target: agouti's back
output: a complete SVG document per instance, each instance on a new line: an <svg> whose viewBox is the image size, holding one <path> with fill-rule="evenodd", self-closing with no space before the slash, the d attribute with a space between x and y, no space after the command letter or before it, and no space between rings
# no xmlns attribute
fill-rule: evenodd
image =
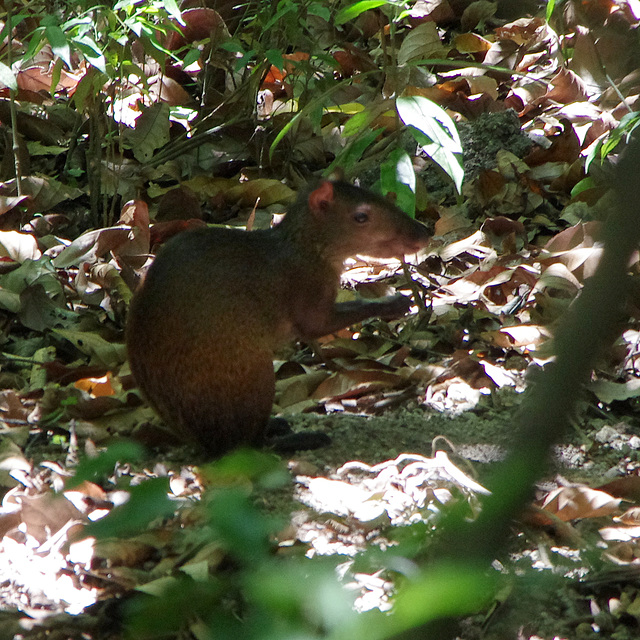
<svg viewBox="0 0 640 640"><path fill-rule="evenodd" d="M273 350L292 338L314 339L375 315L388 318L401 316L409 306L406 298L397 296L379 301L335 303L343 261L357 253L383 258L413 253L426 244L426 229L380 197L346 183L325 181L297 201L280 225L270 230L250 232L217 228L188 231L177 236L161 250L131 305L127 330L127 344L132 371L141 389L163 419L188 438L197 441L210 456L217 456L243 443L261 444L271 409L274 393Z"/></svg>

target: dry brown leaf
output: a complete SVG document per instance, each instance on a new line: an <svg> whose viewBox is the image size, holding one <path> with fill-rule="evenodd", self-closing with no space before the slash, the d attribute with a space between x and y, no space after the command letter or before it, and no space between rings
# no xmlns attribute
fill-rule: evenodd
<svg viewBox="0 0 640 640"><path fill-rule="evenodd" d="M21 515L25 533L33 537L41 544L45 542L71 522L85 522L85 516L68 500L62 496L48 493L32 496L23 494L18 497L18 501L21 506Z"/></svg>
<svg viewBox="0 0 640 640"><path fill-rule="evenodd" d="M75 387L89 393L92 397L111 396L115 395L115 391L112 385L112 377L110 372L107 372L104 376L97 378L84 378L77 380L74 384Z"/></svg>
<svg viewBox="0 0 640 640"><path fill-rule="evenodd" d="M577 25L575 30L574 49L573 55L568 65L586 84L590 93L593 94L600 91L607 86L607 82L606 73L604 69L594 41L594 36L587 27L581 25Z"/></svg>
<svg viewBox="0 0 640 640"><path fill-rule="evenodd" d="M43 61L21 69L17 76L18 87L23 90L31 92L45 92L50 94L52 89L53 71L53 55L49 61ZM73 91L86 72L84 63L75 73L64 68L60 69L60 77L57 84L54 88L55 92L64 89Z"/></svg>
<svg viewBox="0 0 640 640"><path fill-rule="evenodd" d="M146 542L134 539L115 540L104 540L100 541L95 544L93 557L95 562L107 562L109 567L138 567L142 569L145 562L153 557L157 552L157 548Z"/></svg>
<svg viewBox="0 0 640 640"><path fill-rule="evenodd" d="M546 251L553 252L560 252L579 247L591 247L602 239L602 224L598 221L591 221L584 223L580 223L562 231L554 236L544 247Z"/></svg>
<svg viewBox="0 0 640 640"><path fill-rule="evenodd" d="M585 84L579 76L570 70L562 67L550 81L552 87L544 97L545 99L565 104L587 100L589 96Z"/></svg>
<svg viewBox="0 0 640 640"><path fill-rule="evenodd" d="M534 293L549 288L564 292L572 296L576 294L582 287L581 283L563 263L556 263L551 265L543 271L534 289Z"/></svg>
<svg viewBox="0 0 640 640"><path fill-rule="evenodd" d="M530 45L539 44L543 41L545 28L548 28L543 18L522 18L498 28L495 31L497 37L504 40L511 40L519 45Z"/></svg>
<svg viewBox="0 0 640 640"><path fill-rule="evenodd" d="M126 243L130 239L131 227L119 226L90 231L81 235L68 246L55 258L54 262L57 267L62 268L86 262L93 263L102 256Z"/></svg>
<svg viewBox="0 0 640 640"><path fill-rule="evenodd" d="M407 380L403 376L393 372L378 370L363 369L361 370L343 371L332 375L318 386L311 397L316 400L333 401L350 398L356 398L366 394L384 389L393 388L406 384Z"/></svg>
<svg viewBox="0 0 640 640"><path fill-rule="evenodd" d="M598 488L614 496L638 502L640 502L640 476L636 475L631 475L613 480L599 487Z"/></svg>
<svg viewBox="0 0 640 640"><path fill-rule="evenodd" d="M167 48L173 51L182 47L187 43L191 43L200 40L211 38L217 43L222 41L229 36L225 22L219 13L212 8L204 7L194 7L181 10L181 15L184 25L177 24L178 31L170 30L167 42Z"/></svg>
<svg viewBox="0 0 640 640"><path fill-rule="evenodd" d="M415 19L421 19L428 18L439 25L448 23L456 19L456 14L448 0L418 0L408 9L408 14ZM364 15L375 13L370 11Z"/></svg>
<svg viewBox="0 0 640 640"><path fill-rule="evenodd" d="M526 156L524 160L531 168L545 163L558 162L565 162L571 164L577 159L580 154L581 146L577 135L575 132L571 123L568 119L564 118L560 121L564 129L559 133L557 133L551 137L551 146L547 149L540 147L535 148Z"/></svg>
<svg viewBox="0 0 640 640"><path fill-rule="evenodd" d="M540 262L543 266L555 264L563 264L577 279L581 284L587 278L593 275L602 255L602 247L578 247L567 251L554 254L548 257L541 258Z"/></svg>
<svg viewBox="0 0 640 640"><path fill-rule="evenodd" d="M12 210L19 205L21 205L27 198L27 196L0 196L0 216L1 216Z"/></svg>
<svg viewBox="0 0 640 640"><path fill-rule="evenodd" d="M36 260L42 255L38 247L34 235L22 233L15 231L0 231L0 257L7 257L17 262L21 263L27 260Z"/></svg>
<svg viewBox="0 0 640 640"><path fill-rule="evenodd" d="M161 101L166 103L171 106L182 106L193 105L194 101L193 97L186 91L180 83L164 74L150 77L148 80L149 86L149 95L155 101Z"/></svg>
<svg viewBox="0 0 640 640"><path fill-rule="evenodd" d="M550 336L549 330L542 326L526 324L528 325L521 325L506 327L494 332L488 332L482 335L486 339L492 339L496 345L506 349L515 348L523 348L531 350L535 350L539 345L547 340Z"/></svg>
<svg viewBox="0 0 640 640"><path fill-rule="evenodd" d="M640 527L640 507L633 507L624 512L621 516L617 516L613 518L614 521L623 524L627 526L635 526Z"/></svg>
<svg viewBox="0 0 640 640"><path fill-rule="evenodd" d="M491 42L475 33L463 33L455 36L454 40L454 44L457 50L461 53L476 53L488 51L491 46Z"/></svg>
<svg viewBox="0 0 640 640"><path fill-rule="evenodd" d="M543 502L542 507L564 521L586 518L593 518L617 513L621 500L613 497L607 493L584 486L574 486L572 487L561 487L550 492Z"/></svg>
<svg viewBox="0 0 640 640"><path fill-rule="evenodd" d="M471 226L471 222L467 216L458 208L454 207L446 208L440 208L440 216L435 225L435 232L436 236L443 236L451 232L467 228Z"/></svg>

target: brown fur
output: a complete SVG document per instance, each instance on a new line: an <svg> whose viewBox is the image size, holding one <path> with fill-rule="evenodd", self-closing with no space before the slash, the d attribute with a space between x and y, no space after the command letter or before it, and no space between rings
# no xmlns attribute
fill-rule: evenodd
<svg viewBox="0 0 640 640"><path fill-rule="evenodd" d="M132 371L140 387L161 417L186 437L196 440L210 456L218 456L242 443L261 444L274 396L273 351L292 338L313 339L373 316L398 317L408 310L408 300L398 296L367 302L335 303L343 261L357 252L378 257L399 256L416 251L427 243L426 229L380 197L345 183L324 182L297 201L280 225L270 230L250 232L215 228L183 232L166 245L159 254L132 303L127 330L127 344Z"/></svg>

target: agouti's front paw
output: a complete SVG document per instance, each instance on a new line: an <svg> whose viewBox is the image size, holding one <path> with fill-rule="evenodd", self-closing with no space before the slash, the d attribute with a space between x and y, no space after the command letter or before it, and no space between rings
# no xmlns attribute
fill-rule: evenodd
<svg viewBox="0 0 640 640"><path fill-rule="evenodd" d="M399 294L385 298L378 301L379 307L377 315L384 320L389 320L399 318L405 315L410 309L412 305L412 300L410 297Z"/></svg>

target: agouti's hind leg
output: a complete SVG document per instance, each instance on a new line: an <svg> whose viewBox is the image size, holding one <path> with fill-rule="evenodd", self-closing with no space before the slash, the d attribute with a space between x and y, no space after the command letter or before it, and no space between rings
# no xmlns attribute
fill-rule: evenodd
<svg viewBox="0 0 640 640"><path fill-rule="evenodd" d="M200 378L209 382L205 385L194 383L193 388L194 393L188 402L181 404L179 421L183 430L194 435L196 440L210 456L215 457L244 444L250 446L261 446L265 439L265 432L271 411L275 389L275 379L271 355L255 354L249 358L245 357L236 359L236 366L232 365L225 371L217 371L217 376L205 375ZM239 362L250 363L250 367L237 366Z"/></svg>

